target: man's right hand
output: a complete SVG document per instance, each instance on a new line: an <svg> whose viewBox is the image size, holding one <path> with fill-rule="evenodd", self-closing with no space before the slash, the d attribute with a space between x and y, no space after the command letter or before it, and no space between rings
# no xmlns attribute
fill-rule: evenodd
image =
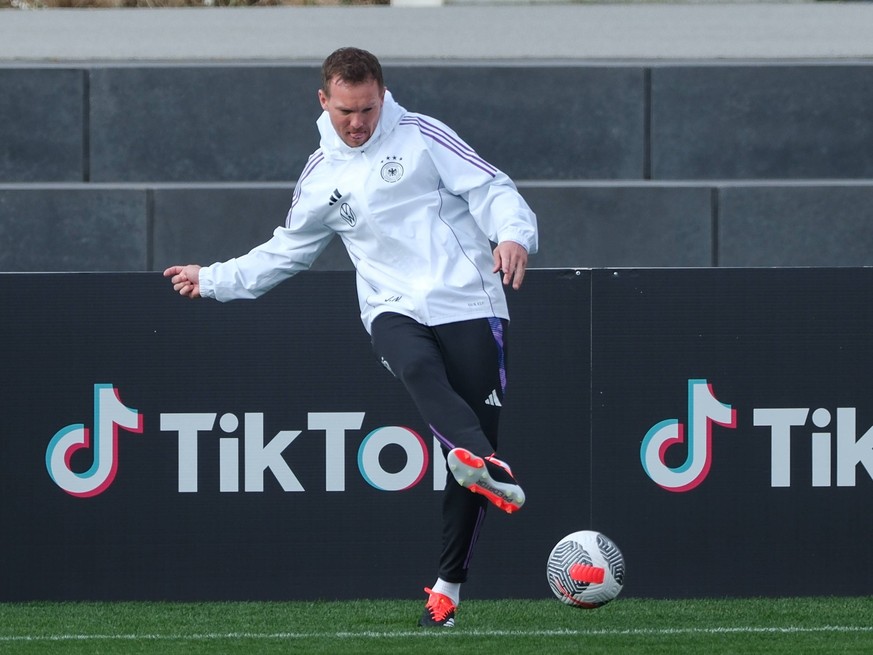
<svg viewBox="0 0 873 655"><path fill-rule="evenodd" d="M191 264L183 266L179 265L168 267L163 273L164 277L170 277L174 290L178 292L181 296L186 296L192 299L200 298L199 272L201 267L200 265Z"/></svg>

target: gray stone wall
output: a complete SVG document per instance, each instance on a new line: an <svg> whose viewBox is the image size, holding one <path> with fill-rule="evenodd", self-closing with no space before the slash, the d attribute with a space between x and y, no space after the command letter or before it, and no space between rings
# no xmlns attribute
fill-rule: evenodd
<svg viewBox="0 0 873 655"><path fill-rule="evenodd" d="M386 65L386 82L401 105L445 120L484 157L513 177L541 220L541 250L530 263L537 267L873 266L873 63L519 63L447 62ZM243 253L266 238L284 220L296 177L316 143L318 64L154 64L107 65L95 64L6 65L0 73L0 271L157 271L174 262L209 263ZM338 243L316 264L319 269L345 269L351 265Z"/></svg>

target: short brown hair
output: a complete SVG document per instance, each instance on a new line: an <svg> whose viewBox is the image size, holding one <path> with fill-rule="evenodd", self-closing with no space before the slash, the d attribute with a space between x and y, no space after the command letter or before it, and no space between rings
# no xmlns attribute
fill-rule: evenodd
<svg viewBox="0 0 873 655"><path fill-rule="evenodd" d="M335 79L353 85L366 83L372 80L376 81L380 89L384 89L384 81L381 65L376 56L365 50L352 47L345 47L336 50L325 59L322 66L322 91L329 96L329 84Z"/></svg>

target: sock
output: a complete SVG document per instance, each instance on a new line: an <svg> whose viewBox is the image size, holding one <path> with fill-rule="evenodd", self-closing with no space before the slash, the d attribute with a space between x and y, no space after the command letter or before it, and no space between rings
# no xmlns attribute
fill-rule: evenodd
<svg viewBox="0 0 873 655"><path fill-rule="evenodd" d="M461 583L449 583L439 577L432 588L433 592L439 593L444 595L451 599L455 606L459 605L460 599L460 593Z"/></svg>

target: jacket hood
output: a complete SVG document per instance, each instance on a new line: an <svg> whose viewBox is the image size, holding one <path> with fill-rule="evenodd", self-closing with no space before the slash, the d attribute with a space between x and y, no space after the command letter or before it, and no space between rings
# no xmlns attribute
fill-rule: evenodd
<svg viewBox="0 0 873 655"><path fill-rule="evenodd" d="M386 89L383 104L379 121L373 134L367 142L357 147L351 147L344 143L336 132L326 111L318 118L316 123L321 136L320 148L328 158L348 158L359 152L364 151L379 144L387 135L391 133L406 112L404 108L395 101L390 91Z"/></svg>

